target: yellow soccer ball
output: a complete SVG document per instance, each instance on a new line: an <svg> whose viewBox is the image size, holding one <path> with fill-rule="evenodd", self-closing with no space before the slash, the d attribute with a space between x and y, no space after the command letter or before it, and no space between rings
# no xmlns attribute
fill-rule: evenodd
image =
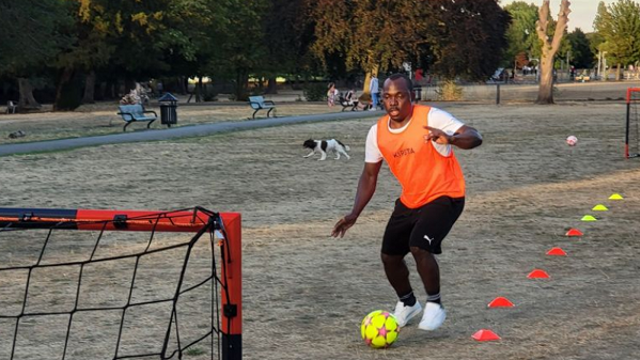
<svg viewBox="0 0 640 360"><path fill-rule="evenodd" d="M381 310L377 310L368 314L363 320L361 324L361 336L365 343L373 348L384 348L388 347L396 341L400 329L394 315L386 311Z"/></svg>

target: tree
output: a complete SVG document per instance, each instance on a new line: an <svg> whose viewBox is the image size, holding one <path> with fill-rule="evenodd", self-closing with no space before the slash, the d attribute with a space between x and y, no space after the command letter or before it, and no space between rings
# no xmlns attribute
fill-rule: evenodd
<svg viewBox="0 0 640 360"><path fill-rule="evenodd" d="M536 21L538 17L538 7L533 4L528 4L523 1L516 1L503 8L511 15L511 22L506 32L508 46L505 52L505 65L510 64L519 54L524 53L528 54L528 59L534 58L534 53L539 53L540 44L537 35L534 30Z"/></svg>
<svg viewBox="0 0 640 360"><path fill-rule="evenodd" d="M270 4L266 15L263 19L264 23L264 42L268 44L267 49L268 55L265 60L257 70L269 79L267 93L276 93L276 76L298 75L307 64L307 55L313 36L313 27L315 22L312 17L307 16L308 6L308 0L269 0Z"/></svg>
<svg viewBox="0 0 640 360"><path fill-rule="evenodd" d="M220 48L224 40L222 29L226 29L229 25L227 14L231 6L230 1L224 0L213 1L205 0L175 0L170 3L163 21L163 26L165 30L158 34L157 45L165 50L163 59L169 66L170 70L161 72L165 75L191 77L197 77L198 81L195 87L196 102L203 101L203 77L211 73L211 63L219 58L221 52Z"/></svg>
<svg viewBox="0 0 640 360"><path fill-rule="evenodd" d="M567 39L571 45L572 60L572 64L577 68L582 69L589 69L593 67L594 58L594 54L591 49L591 45L589 40L587 36L580 28L576 28L573 32L567 35Z"/></svg>
<svg viewBox="0 0 640 360"><path fill-rule="evenodd" d="M18 105L18 111L41 108L33 96L33 89L29 80L34 75L42 72L46 65L51 63L59 52L69 48L74 36L65 34L61 29L71 24L71 19L68 15L67 7L58 0L45 0L35 2L0 0L0 31L3 35L4 40L0 42L0 73L9 75L17 79L20 95Z"/></svg>
<svg viewBox="0 0 640 360"><path fill-rule="evenodd" d="M466 80L484 80L494 73L501 61L503 52L507 45L505 33L510 20L508 12L502 9L495 0L442 0L429 2L425 6L429 11L429 18L425 27L430 30L429 45L433 51L435 61L432 68L433 72L450 80L458 78Z"/></svg>
<svg viewBox="0 0 640 360"><path fill-rule="evenodd" d="M506 45L504 34L509 15L500 8L496 0L438 0L422 2L417 7L415 0L380 1L370 0L362 1L318 0L312 13L316 21L315 33L316 39L311 49L326 67L326 60L332 55L342 53L348 69L361 68L367 75L363 91L368 92L368 80L371 74L390 69L401 69L404 62L414 59L429 59L434 73L450 79L456 78L475 79L485 78L494 72L499 63L502 51Z"/></svg>
<svg viewBox="0 0 640 360"><path fill-rule="evenodd" d="M597 16L594 21L594 26L596 30L603 38L604 42L600 45L599 50L607 52L607 57L617 64L616 80L621 79L621 68L640 59L640 17L640 4L631 0L618 0L618 2L605 6L603 2L599 4Z"/></svg>
<svg viewBox="0 0 640 360"><path fill-rule="evenodd" d="M311 17L316 18L315 29L315 41L310 48L326 69L328 59L335 57L344 59L347 69L362 69L366 74L363 92L369 93L369 80L371 76L391 68L399 68L406 59L423 51L429 32L426 20L428 16L428 2L421 6L415 6L415 1L407 0L399 0L391 2L370 0L356 1L332 0L319 0L312 6Z"/></svg>
<svg viewBox="0 0 640 360"><path fill-rule="evenodd" d="M207 54L207 58L199 59L205 62L206 74L214 78L232 80L235 86L233 95L236 100L246 100L248 96L248 80L250 75L266 61L267 55L262 18L267 8L266 0L217 0L212 2L220 5L214 12L220 21L214 21L210 36L212 42L208 45L210 50Z"/></svg>
<svg viewBox="0 0 640 360"><path fill-rule="evenodd" d="M561 0L560 10L557 22L554 29L554 34L550 37L549 32L550 17L549 12L549 0L544 0L542 5L539 10L539 18L536 23L536 32L542 44L542 51L539 69L540 73L540 81L537 101L536 104L553 104L553 75L554 57L561 45L563 36L566 30L570 8L570 2L567 0Z"/></svg>

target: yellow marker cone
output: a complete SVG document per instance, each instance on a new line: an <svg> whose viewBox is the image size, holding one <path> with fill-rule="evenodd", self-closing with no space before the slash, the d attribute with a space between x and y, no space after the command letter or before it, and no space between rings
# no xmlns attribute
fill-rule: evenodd
<svg viewBox="0 0 640 360"><path fill-rule="evenodd" d="M599 204L595 206L591 209L594 211L608 211L608 208L605 206L601 204Z"/></svg>
<svg viewBox="0 0 640 360"><path fill-rule="evenodd" d="M586 215L582 217L581 221L589 222L596 221L597 221L597 219L591 215Z"/></svg>
<svg viewBox="0 0 640 360"><path fill-rule="evenodd" d="M620 194L616 193L612 194L609 198L609 200L622 200L623 198Z"/></svg>

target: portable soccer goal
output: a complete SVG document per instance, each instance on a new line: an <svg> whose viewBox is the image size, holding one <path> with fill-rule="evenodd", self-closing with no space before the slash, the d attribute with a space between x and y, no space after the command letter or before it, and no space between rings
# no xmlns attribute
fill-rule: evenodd
<svg viewBox="0 0 640 360"><path fill-rule="evenodd" d="M236 213L218 213L198 207L165 212L155 211L0 208L0 359L14 360L23 359L183 359L187 356L216 359L237 360L241 358L242 309L241 296L241 216Z"/></svg>
<svg viewBox="0 0 640 360"><path fill-rule="evenodd" d="M640 88L628 88L627 91L626 101L627 105L626 118L625 149L625 157L628 158L640 156L640 119L639 114L640 92Z"/></svg>

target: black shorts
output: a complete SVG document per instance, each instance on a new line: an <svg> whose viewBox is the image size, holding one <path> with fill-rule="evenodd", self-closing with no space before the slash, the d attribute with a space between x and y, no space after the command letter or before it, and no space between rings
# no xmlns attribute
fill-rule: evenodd
<svg viewBox="0 0 640 360"><path fill-rule="evenodd" d="M441 254L441 242L449 232L464 209L465 198L454 198L442 196L416 209L409 209L398 199L385 231L382 246L382 253L389 255L405 255L410 251L410 247L417 247L425 250L433 254Z"/></svg>

